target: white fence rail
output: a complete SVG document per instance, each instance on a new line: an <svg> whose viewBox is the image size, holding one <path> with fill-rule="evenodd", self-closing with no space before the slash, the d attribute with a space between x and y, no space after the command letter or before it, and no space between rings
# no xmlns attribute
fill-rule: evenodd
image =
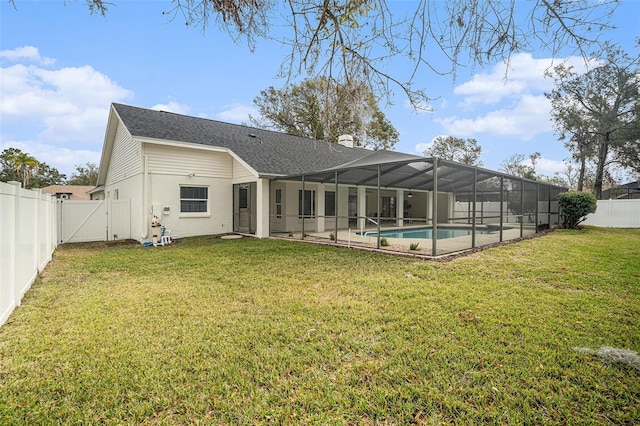
<svg viewBox="0 0 640 426"><path fill-rule="evenodd" d="M0 182L0 326L5 323L15 308L20 306L22 298L29 289L39 274L51 259L51 256L57 245L57 229L56 200L49 195L36 191L22 189L17 182L6 183Z"/></svg>
<svg viewBox="0 0 640 426"><path fill-rule="evenodd" d="M583 224L602 227L623 228L640 228L640 199L625 199L615 200L612 199L608 200L601 200L597 201L597 207L596 212L587 216L587 220Z"/></svg>

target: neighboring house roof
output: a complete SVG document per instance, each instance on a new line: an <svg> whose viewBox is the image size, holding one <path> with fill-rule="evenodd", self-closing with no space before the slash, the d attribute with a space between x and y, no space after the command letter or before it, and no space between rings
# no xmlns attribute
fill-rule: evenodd
<svg viewBox="0 0 640 426"><path fill-rule="evenodd" d="M40 190L44 193L52 194L58 198L64 194L68 195L68 199L75 200L89 200L91 196L87 193L96 187L92 186L74 185L52 185L43 188Z"/></svg>
<svg viewBox="0 0 640 426"><path fill-rule="evenodd" d="M620 199L631 198L640 198L640 178L639 180L631 182L610 188L602 191L601 198L602 199L616 198Z"/></svg>
<svg viewBox="0 0 640 426"><path fill-rule="evenodd" d="M363 148L351 148L333 143L235 124L130 106L114 103L113 108L132 136L203 145L214 147L227 148L244 161L262 177L291 175L326 169L356 160L374 152Z"/></svg>

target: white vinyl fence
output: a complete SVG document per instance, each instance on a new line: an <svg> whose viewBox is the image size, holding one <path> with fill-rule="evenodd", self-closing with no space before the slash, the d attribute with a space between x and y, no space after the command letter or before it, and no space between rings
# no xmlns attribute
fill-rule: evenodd
<svg viewBox="0 0 640 426"><path fill-rule="evenodd" d="M0 181L0 326L5 323L15 308L19 306L24 295L29 289L39 274L51 259L52 254L57 246L57 227L56 200L48 194L43 194L38 190L26 190L21 188L20 183L16 182L4 183Z"/></svg>
<svg viewBox="0 0 640 426"><path fill-rule="evenodd" d="M596 212L587 216L587 220L582 224L602 227L621 228L640 228L640 199L623 199L617 200L612 199L608 200L601 200L597 201L597 207Z"/></svg>

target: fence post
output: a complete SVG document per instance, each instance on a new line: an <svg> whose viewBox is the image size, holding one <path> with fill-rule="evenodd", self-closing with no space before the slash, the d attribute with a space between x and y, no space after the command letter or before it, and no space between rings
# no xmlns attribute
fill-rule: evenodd
<svg viewBox="0 0 640 426"><path fill-rule="evenodd" d="M14 213L13 240L11 244L14 248L10 253L10 260L9 264L10 272L10 289L14 302L14 306L19 307L21 303L20 291L18 283L18 264L20 260L20 250L18 250L20 238L20 215L21 193L21 186L20 182L14 181L10 181L9 183L15 187Z"/></svg>
<svg viewBox="0 0 640 426"><path fill-rule="evenodd" d="M42 194L40 189L33 189L32 191L36 193L36 198L35 215L34 226L36 230L33 237L33 263L32 265L35 271L39 274L40 272L40 241L42 237L40 230L40 217L42 213L41 210L41 194Z"/></svg>
<svg viewBox="0 0 640 426"><path fill-rule="evenodd" d="M608 201L608 206L607 223L607 227L612 227L613 224L612 215L614 207L613 208L613 203L611 198L609 198Z"/></svg>

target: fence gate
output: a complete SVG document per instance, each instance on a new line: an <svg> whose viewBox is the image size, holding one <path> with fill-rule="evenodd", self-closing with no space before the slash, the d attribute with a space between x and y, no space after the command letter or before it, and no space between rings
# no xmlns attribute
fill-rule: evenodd
<svg viewBox="0 0 640 426"><path fill-rule="evenodd" d="M130 200L58 200L58 229L59 243L106 241L117 239L130 239Z"/></svg>

